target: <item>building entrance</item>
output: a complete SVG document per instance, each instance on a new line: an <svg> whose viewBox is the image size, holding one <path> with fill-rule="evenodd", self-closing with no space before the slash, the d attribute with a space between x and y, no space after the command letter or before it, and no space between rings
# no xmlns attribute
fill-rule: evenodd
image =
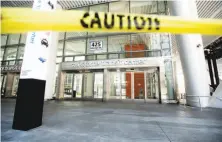
<svg viewBox="0 0 222 142"><path fill-rule="evenodd" d="M99 71L86 71L88 72L80 71L75 71L75 73L66 73L64 83L64 98L73 98L92 99L102 99L103 97L103 72Z"/></svg>
<svg viewBox="0 0 222 142"><path fill-rule="evenodd" d="M5 74L1 74L1 97L4 97L5 95L6 87L6 83L7 75Z"/></svg>
<svg viewBox="0 0 222 142"><path fill-rule="evenodd" d="M136 68L138 69L125 69L109 70L109 74L108 91L107 95L108 99L130 99L141 100L156 99L156 101L159 97L159 85L157 69L156 68L152 69L142 69Z"/></svg>
<svg viewBox="0 0 222 142"><path fill-rule="evenodd" d="M164 61L162 58L158 58L138 58L116 59L109 60L87 61L81 61L65 62L61 63L59 74L59 86L57 90L57 98L63 98L64 96L64 89L67 90L67 82L69 82L69 90L71 89L71 91L65 91L66 92L73 94L74 91L81 93L81 99L86 99L119 100L147 100L152 99L159 100L160 104L162 99L167 99L167 89L165 83L165 76ZM73 79L76 74L82 74L82 82L80 83L76 86L75 79ZM77 91L77 89L73 90L75 86L78 88L82 88L82 90ZM80 87L81 83L83 85ZM62 87L65 86L65 88Z"/></svg>
<svg viewBox="0 0 222 142"><path fill-rule="evenodd" d="M4 97L15 97L17 96L17 92L19 80L19 74L17 73L9 73L5 74L1 74L1 96Z"/></svg>

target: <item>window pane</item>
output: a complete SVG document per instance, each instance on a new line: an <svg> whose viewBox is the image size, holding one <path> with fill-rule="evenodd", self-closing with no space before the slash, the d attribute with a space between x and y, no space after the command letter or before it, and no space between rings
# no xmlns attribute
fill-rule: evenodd
<svg viewBox="0 0 222 142"><path fill-rule="evenodd" d="M108 57L108 59L118 59L119 57L119 55L117 54L109 54Z"/></svg>
<svg viewBox="0 0 222 142"><path fill-rule="evenodd" d="M97 55L97 60L107 59L107 55Z"/></svg>
<svg viewBox="0 0 222 142"><path fill-rule="evenodd" d="M62 56L63 54L63 42L59 42L58 45L57 52L57 56Z"/></svg>
<svg viewBox="0 0 222 142"><path fill-rule="evenodd" d="M24 48L26 47L22 46L19 46L18 57L18 59L23 59L24 55Z"/></svg>
<svg viewBox="0 0 222 142"><path fill-rule="evenodd" d="M131 39L130 44L129 44L125 46L125 50L129 52L127 54L126 52L126 57L144 57L146 56L146 52L143 50L147 50L149 47L149 40L150 34L146 34L142 33L143 34L135 34L131 35ZM144 51L139 52L137 51L142 50ZM132 54L131 52L132 50Z"/></svg>
<svg viewBox="0 0 222 142"><path fill-rule="evenodd" d="M163 1L158 1L158 12L161 13L161 12L164 13L166 12L165 6L165 2Z"/></svg>
<svg viewBox="0 0 222 142"><path fill-rule="evenodd" d="M73 57L65 57L65 61L73 61Z"/></svg>
<svg viewBox="0 0 222 142"><path fill-rule="evenodd" d="M87 32L67 32L66 35L66 39L68 39L76 37L83 37L87 36ZM72 9L75 10L88 11L88 7L83 7L81 8Z"/></svg>
<svg viewBox="0 0 222 142"><path fill-rule="evenodd" d="M15 65L15 60L13 61L9 61L9 65Z"/></svg>
<svg viewBox="0 0 222 142"><path fill-rule="evenodd" d="M160 34L151 34L150 39L150 44L151 42L150 46L151 45L150 49L161 49L160 42Z"/></svg>
<svg viewBox="0 0 222 142"><path fill-rule="evenodd" d="M71 74L67 73L66 75L64 87L66 88L64 89L71 89L72 88L72 84L73 74Z"/></svg>
<svg viewBox="0 0 222 142"><path fill-rule="evenodd" d="M86 40L75 40L71 41L66 41L65 48L65 55L72 55L85 54L86 42Z"/></svg>
<svg viewBox="0 0 222 142"><path fill-rule="evenodd" d="M8 45L17 44L19 43L19 40L20 34L10 34L9 37L7 45L8 43Z"/></svg>
<svg viewBox="0 0 222 142"><path fill-rule="evenodd" d="M102 4L98 5L90 6L90 11L104 12L108 12L108 5L106 4Z"/></svg>
<svg viewBox="0 0 222 142"><path fill-rule="evenodd" d="M1 35L1 46L2 46L6 45L7 35Z"/></svg>
<svg viewBox="0 0 222 142"><path fill-rule="evenodd" d="M130 42L130 35L125 35L121 36L109 36L108 39L108 52L124 52L125 50L125 46L129 44ZM114 59L116 58L117 59L119 55L117 54L110 54L109 56L110 60L111 58ZM123 55L125 54L120 54Z"/></svg>
<svg viewBox="0 0 222 142"><path fill-rule="evenodd" d="M60 32L59 34L59 38L58 39L60 40L64 40L64 32Z"/></svg>
<svg viewBox="0 0 222 142"><path fill-rule="evenodd" d="M16 56L17 48L6 48L6 60L12 60L16 59Z"/></svg>
<svg viewBox="0 0 222 142"><path fill-rule="evenodd" d="M120 52L124 51L124 48L126 44L127 46L130 42L130 35L124 35L122 36L109 36L108 39L108 52Z"/></svg>
<svg viewBox="0 0 222 142"><path fill-rule="evenodd" d="M171 55L171 51L170 46L171 48L170 43L170 41L169 34L165 33L164 34L160 34L160 43L162 50L162 56L170 56Z"/></svg>
<svg viewBox="0 0 222 142"><path fill-rule="evenodd" d="M26 44L27 34L22 34L20 43Z"/></svg>
<svg viewBox="0 0 222 142"><path fill-rule="evenodd" d="M57 57L56 59L56 63L61 63L62 61L62 57Z"/></svg>
<svg viewBox="0 0 222 142"><path fill-rule="evenodd" d="M75 56L74 61L80 61L85 60L85 56Z"/></svg>
<svg viewBox="0 0 222 142"><path fill-rule="evenodd" d="M102 4L98 5L90 6L90 11L104 12L108 12L108 4ZM106 34L103 32L100 33L99 30L98 32L90 32L87 34L91 35L95 35Z"/></svg>
<svg viewBox="0 0 222 142"><path fill-rule="evenodd" d="M1 48L1 52L0 61L4 60L3 59L4 52L4 48Z"/></svg>
<svg viewBox="0 0 222 142"><path fill-rule="evenodd" d="M129 13L129 2L125 1L121 1L123 2L116 2L110 3L109 7L109 11L112 12L118 12Z"/></svg>
<svg viewBox="0 0 222 142"><path fill-rule="evenodd" d="M66 35L66 39L74 39L76 37L83 37L87 36L87 32L67 32Z"/></svg>
<svg viewBox="0 0 222 142"><path fill-rule="evenodd" d="M152 13L157 13L157 2L155 1L131 1L130 6L130 12L133 13L147 14Z"/></svg>

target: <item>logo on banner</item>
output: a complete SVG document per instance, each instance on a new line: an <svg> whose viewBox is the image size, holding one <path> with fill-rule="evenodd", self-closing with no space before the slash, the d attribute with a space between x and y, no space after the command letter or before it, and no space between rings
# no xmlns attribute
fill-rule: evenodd
<svg viewBox="0 0 222 142"><path fill-rule="evenodd" d="M50 9L54 9L54 5L49 1L48 0L48 5L52 8Z"/></svg>
<svg viewBox="0 0 222 142"><path fill-rule="evenodd" d="M43 45L47 47L48 47L48 40L44 39L41 40L41 45Z"/></svg>
<svg viewBox="0 0 222 142"><path fill-rule="evenodd" d="M30 34L32 35L31 36L30 43L34 44L35 39L36 35L36 33L34 32Z"/></svg>
<svg viewBox="0 0 222 142"><path fill-rule="evenodd" d="M43 63L46 62L46 59L45 59L41 57L37 58Z"/></svg>

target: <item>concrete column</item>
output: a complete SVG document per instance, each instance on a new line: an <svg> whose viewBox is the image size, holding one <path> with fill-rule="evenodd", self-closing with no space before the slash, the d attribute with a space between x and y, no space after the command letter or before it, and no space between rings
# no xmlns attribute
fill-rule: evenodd
<svg viewBox="0 0 222 142"><path fill-rule="evenodd" d="M13 73L7 73L6 83L6 87L5 96L7 97L11 97L12 96L13 84L15 74Z"/></svg>
<svg viewBox="0 0 222 142"><path fill-rule="evenodd" d="M185 80L186 96L187 104L191 106L197 106L206 107L208 104L208 97L210 93L207 77L207 69L205 61L203 46L202 39L201 35L197 34L185 34L181 35L177 35L176 38L177 42L179 46L178 50L179 52L182 66ZM176 16L180 16L182 18L194 19L198 18L198 15L195 1L193 0L183 0L177 1L179 0L175 1L171 1L169 2L171 10L171 13Z"/></svg>
<svg viewBox="0 0 222 142"><path fill-rule="evenodd" d="M58 77L58 83L57 87L56 91L57 89L56 94L56 98L59 99L63 99L64 97L64 86L66 74L65 72L61 71L61 69L60 70L59 68ZM61 64L60 63L60 68L61 68Z"/></svg>

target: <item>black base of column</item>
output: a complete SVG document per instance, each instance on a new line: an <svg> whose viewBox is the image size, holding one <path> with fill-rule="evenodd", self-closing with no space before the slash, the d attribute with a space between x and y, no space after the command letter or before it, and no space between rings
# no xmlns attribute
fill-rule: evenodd
<svg viewBox="0 0 222 142"><path fill-rule="evenodd" d="M46 81L33 79L20 79L18 88L16 104L14 115L13 125L12 128L18 130L23 130L27 131L27 130L41 126L42 122L43 107L44 101L44 97L45 87Z"/></svg>

